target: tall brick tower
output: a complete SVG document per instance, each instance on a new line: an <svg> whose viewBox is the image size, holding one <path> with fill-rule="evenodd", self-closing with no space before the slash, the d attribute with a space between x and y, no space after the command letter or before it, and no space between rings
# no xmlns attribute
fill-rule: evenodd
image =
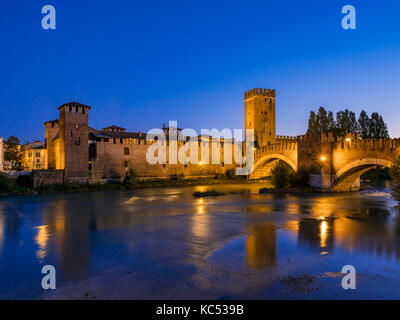
<svg viewBox="0 0 400 320"><path fill-rule="evenodd" d="M83 180L88 178L88 164L89 160L88 145L88 136L89 132L88 123L88 118L90 107L86 105L74 102L64 104L58 108L60 116L59 119L59 130L60 146L61 166L65 171L65 179L79 179Z"/></svg>
<svg viewBox="0 0 400 320"><path fill-rule="evenodd" d="M260 89L256 88L244 93L245 105L245 129L254 129L255 143L255 147L262 147L275 142L276 136L276 124L275 101L275 90L271 89Z"/></svg>

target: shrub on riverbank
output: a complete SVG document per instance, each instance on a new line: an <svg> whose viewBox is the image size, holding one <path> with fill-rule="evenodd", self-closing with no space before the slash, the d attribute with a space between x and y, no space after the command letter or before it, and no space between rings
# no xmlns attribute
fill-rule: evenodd
<svg viewBox="0 0 400 320"><path fill-rule="evenodd" d="M209 191L201 192L195 192L193 193L193 197L197 198L208 197L212 197L224 195L224 193L216 191L217 190L207 190Z"/></svg>
<svg viewBox="0 0 400 320"><path fill-rule="evenodd" d="M392 191L392 196L396 201L400 202L400 156L396 156L392 163L392 165L390 169L390 174L393 180Z"/></svg>
<svg viewBox="0 0 400 320"><path fill-rule="evenodd" d="M278 189L289 188L304 188L309 186L310 171L303 167L300 167L296 173L286 164L280 161L279 161L271 171L272 176L271 177L271 181L274 187Z"/></svg>
<svg viewBox="0 0 400 320"><path fill-rule="evenodd" d="M19 184L18 179L10 179L7 174L3 174L0 178L0 194L5 195L22 195L45 194L59 193L80 192L105 191L120 190L131 190L143 188L177 187L204 185L214 185L226 183L244 183L246 176L229 179L227 175L220 175L216 177L185 179L183 175L172 176L168 179L140 180L137 177L135 171L129 171L124 178L122 183L116 182L110 182L103 184L76 184L68 183L62 184L44 185L34 188L27 184L28 181L22 179Z"/></svg>
<svg viewBox="0 0 400 320"><path fill-rule="evenodd" d="M15 183L9 178L7 174L3 173L0 173L0 193L5 193L10 192L13 190L14 186Z"/></svg>
<svg viewBox="0 0 400 320"><path fill-rule="evenodd" d="M271 172L272 176L271 177L271 181L274 187L277 188L286 188L290 186L292 179L290 169L286 164L280 161L279 161L274 167Z"/></svg>
<svg viewBox="0 0 400 320"><path fill-rule="evenodd" d="M123 180L123 184L126 188L130 188L134 187L136 180L136 172L132 169L127 172L125 178Z"/></svg>
<svg viewBox="0 0 400 320"><path fill-rule="evenodd" d="M303 167L300 167L297 172L292 174L290 183L291 187L295 187L302 188L309 186L310 175L310 171Z"/></svg>

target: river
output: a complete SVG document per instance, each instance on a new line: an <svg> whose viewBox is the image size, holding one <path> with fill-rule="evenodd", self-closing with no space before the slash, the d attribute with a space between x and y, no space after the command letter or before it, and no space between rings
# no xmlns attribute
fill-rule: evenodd
<svg viewBox="0 0 400 320"><path fill-rule="evenodd" d="M389 184L358 193L293 195L258 194L259 184L227 185L148 189L128 191L82 193L6 198L0 199L0 299L355 299L400 299L400 218L396 204L391 198ZM40 284L44 275L40 272L45 264L56 268L56 290L43 290ZM352 265L356 270L356 290L343 290L341 283L344 276L341 272L344 265ZM228 194L213 198L195 199L192 192L214 189Z"/></svg>

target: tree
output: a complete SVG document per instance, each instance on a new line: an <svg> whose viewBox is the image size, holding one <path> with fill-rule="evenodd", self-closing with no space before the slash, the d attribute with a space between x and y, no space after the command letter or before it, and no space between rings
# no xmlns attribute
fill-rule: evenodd
<svg viewBox="0 0 400 320"><path fill-rule="evenodd" d="M4 160L6 161L10 161L12 166L13 171L14 170L18 170L18 171L22 170L22 155L20 145L20 141L17 137L13 136L10 136L7 141L4 142Z"/></svg>
<svg viewBox="0 0 400 320"><path fill-rule="evenodd" d="M373 112L371 116L370 125L370 134L372 139L385 139L389 138L389 136L387 126L382 117L377 112Z"/></svg>
<svg viewBox="0 0 400 320"><path fill-rule="evenodd" d="M392 165L390 169L390 174L393 180L392 191L392 196L396 201L400 202L400 156L396 156L396 157L393 161Z"/></svg>
<svg viewBox="0 0 400 320"><path fill-rule="evenodd" d="M328 113L328 126L327 128L328 132L333 132L335 131L337 126L335 121L334 118L333 114L330 110Z"/></svg>
<svg viewBox="0 0 400 320"><path fill-rule="evenodd" d="M320 107L317 114L316 118L319 128L318 133L327 133L330 125L330 121L328 117L328 114L324 107Z"/></svg>
<svg viewBox="0 0 400 320"><path fill-rule="evenodd" d="M339 111L336 116L336 135L339 136L344 136L351 133L357 133L358 131L358 124L356 118L355 113L350 111L347 109L343 110L345 111Z"/></svg>
<svg viewBox="0 0 400 320"><path fill-rule="evenodd" d="M284 163L285 162L279 161L278 162L275 166L271 171L272 176L271 177L271 181L274 187L277 188L285 188L290 186L291 182L291 174L289 166Z"/></svg>
<svg viewBox="0 0 400 320"><path fill-rule="evenodd" d="M349 134L353 134L360 133L360 137L363 139L378 139L389 138L387 126L382 117L376 112L372 114L371 119L363 109L357 121L355 113L347 109L337 112L335 122L332 111L327 112L324 107L320 107L317 114L311 110L309 120L307 134L312 134L331 133L337 137L343 137Z"/></svg>
<svg viewBox="0 0 400 320"><path fill-rule="evenodd" d="M371 128L371 121L366 111L362 110L359 117L358 122L359 132L361 140L362 139L370 139L371 137L370 126Z"/></svg>
<svg viewBox="0 0 400 320"><path fill-rule="evenodd" d="M308 122L308 127L307 134L309 134L311 135L319 133L318 130L318 126L315 112L311 110L310 115Z"/></svg>
<svg viewBox="0 0 400 320"><path fill-rule="evenodd" d="M333 131L336 125L334 120L333 113L331 112L327 112L324 107L320 107L317 114L314 113L316 112L311 111L310 113L310 117L308 123L308 127L307 134L318 134L325 133Z"/></svg>

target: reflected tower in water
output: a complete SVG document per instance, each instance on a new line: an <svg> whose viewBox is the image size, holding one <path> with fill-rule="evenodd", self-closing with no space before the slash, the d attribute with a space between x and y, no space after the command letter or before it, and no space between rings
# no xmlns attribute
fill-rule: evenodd
<svg viewBox="0 0 400 320"><path fill-rule="evenodd" d="M305 219L301 219L299 223L299 228L298 233L299 243L304 244L313 249L319 250L321 254L328 253L332 251L334 247L334 219L330 218L318 219L309 218Z"/></svg>
<svg viewBox="0 0 400 320"><path fill-rule="evenodd" d="M276 263L277 250L276 247L276 231L274 225L269 223L258 224L250 225L248 229L249 230L249 234L246 239L246 262L248 267L253 268L260 268L277 264Z"/></svg>

